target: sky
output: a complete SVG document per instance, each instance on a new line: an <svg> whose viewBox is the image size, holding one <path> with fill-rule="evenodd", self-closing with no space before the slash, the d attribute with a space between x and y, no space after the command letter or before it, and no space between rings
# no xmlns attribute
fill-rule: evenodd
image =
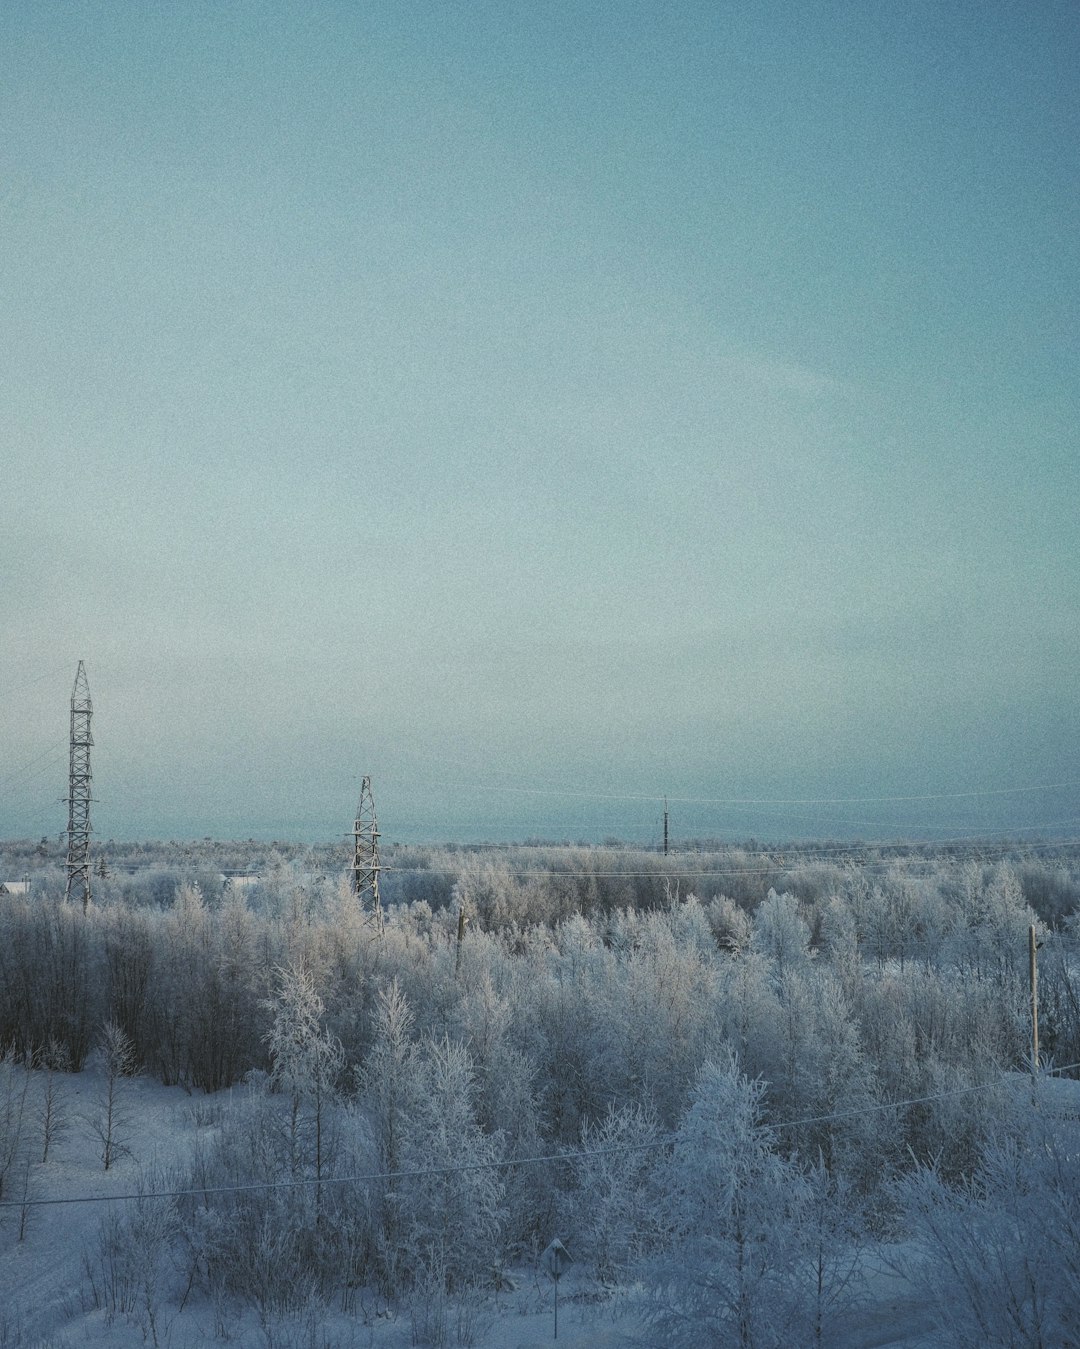
<svg viewBox="0 0 1080 1349"><path fill-rule="evenodd" d="M0 9L0 839L65 828L67 704L80 658L94 699L94 830L103 837L334 837L348 829L367 772L387 840L553 837L655 839L667 794L676 837L1080 835L1080 445L1079 441L1080 13L1073 1L919 0L903 5L753 0L586 4L567 0L322 3L27 0Z"/></svg>

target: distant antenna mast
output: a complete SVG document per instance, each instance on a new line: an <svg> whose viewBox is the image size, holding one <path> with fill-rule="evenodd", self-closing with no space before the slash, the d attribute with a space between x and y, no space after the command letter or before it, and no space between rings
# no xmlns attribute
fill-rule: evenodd
<svg viewBox="0 0 1080 1349"><path fill-rule="evenodd" d="M361 908L381 925L382 919L379 886L380 865L378 841L379 834L370 777L364 775L353 833L354 841L354 854L352 887Z"/></svg>
<svg viewBox="0 0 1080 1349"><path fill-rule="evenodd" d="M92 705L83 661L79 660L70 706L70 736L67 857L66 899L70 902L80 899L85 913L91 898L90 836L91 768L90 761Z"/></svg>

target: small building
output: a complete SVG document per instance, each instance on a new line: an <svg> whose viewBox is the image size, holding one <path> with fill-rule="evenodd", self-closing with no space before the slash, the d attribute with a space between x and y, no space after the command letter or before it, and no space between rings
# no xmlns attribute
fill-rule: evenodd
<svg viewBox="0 0 1080 1349"><path fill-rule="evenodd" d="M244 870L227 870L222 872L222 891L244 890L259 884L262 879L260 873Z"/></svg>
<svg viewBox="0 0 1080 1349"><path fill-rule="evenodd" d="M0 881L0 895L4 895L25 894L30 892L32 888L32 882L29 875L20 880L12 880Z"/></svg>

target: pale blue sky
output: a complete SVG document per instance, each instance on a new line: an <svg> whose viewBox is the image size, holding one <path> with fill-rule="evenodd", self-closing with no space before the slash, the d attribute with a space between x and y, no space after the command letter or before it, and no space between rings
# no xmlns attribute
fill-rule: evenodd
<svg viewBox="0 0 1080 1349"><path fill-rule="evenodd" d="M1080 780L1077 371L1080 9L1069 3L499 3L27 3L0 9L0 444L4 541L0 559L0 714L0 837L62 829L67 695L81 657L95 698L97 826L103 835L328 835L347 827L363 773L371 772L387 837L648 834L659 798L863 798L1009 789ZM688 833L891 833L1080 823L1080 788L931 801L679 808Z"/></svg>

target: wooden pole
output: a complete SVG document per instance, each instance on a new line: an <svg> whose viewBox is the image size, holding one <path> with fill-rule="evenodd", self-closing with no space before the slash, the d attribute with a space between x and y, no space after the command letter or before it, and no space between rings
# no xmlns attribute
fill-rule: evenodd
<svg viewBox="0 0 1080 1349"><path fill-rule="evenodd" d="M1037 985L1037 951L1036 928L1032 923L1029 927L1029 974L1032 1038L1031 1046L1032 1052L1032 1060L1031 1069L1034 1076L1038 1073L1039 1063L1039 1041L1038 1018Z"/></svg>
<svg viewBox="0 0 1080 1349"><path fill-rule="evenodd" d="M455 979L459 977L462 948L465 934L466 918L465 909L462 905L459 910L457 932L457 938L455 964Z"/></svg>

